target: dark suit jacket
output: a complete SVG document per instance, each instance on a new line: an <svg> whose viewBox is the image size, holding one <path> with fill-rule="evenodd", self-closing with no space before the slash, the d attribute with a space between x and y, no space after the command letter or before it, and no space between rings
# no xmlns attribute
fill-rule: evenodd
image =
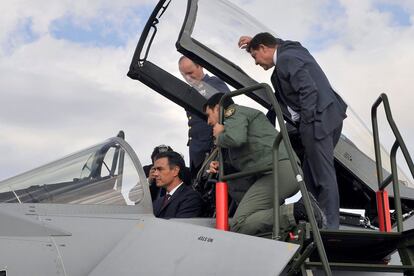
<svg viewBox="0 0 414 276"><path fill-rule="evenodd" d="M278 100L289 106L301 115L300 124L313 124L314 130L314 138L321 139L325 137L338 127L346 116L345 114L347 106L340 96L333 90L326 76L312 55L299 42L287 41L281 41L277 51L277 59L275 68L271 78Z"/></svg>
<svg viewBox="0 0 414 276"><path fill-rule="evenodd" d="M162 218L186 218L197 217L201 215L203 202L200 195L190 187L183 184L177 189L169 200L167 204L161 209L164 198L164 196L157 198L153 203L154 216Z"/></svg>
<svg viewBox="0 0 414 276"><path fill-rule="evenodd" d="M188 122L189 130L188 134L189 138L188 142L190 159L190 168L195 168L201 165L205 158L205 153L210 151L213 145L212 134L212 129L205 120L192 113L187 111ZM209 76L206 74L202 80L204 84L203 87L199 88L200 92L204 97L209 98L217 92L221 92L225 93L230 91L223 81L218 78L214 76Z"/></svg>

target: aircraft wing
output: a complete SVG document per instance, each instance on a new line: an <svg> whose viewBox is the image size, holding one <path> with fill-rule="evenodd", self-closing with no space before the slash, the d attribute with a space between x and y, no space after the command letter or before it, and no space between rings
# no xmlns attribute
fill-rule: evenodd
<svg viewBox="0 0 414 276"><path fill-rule="evenodd" d="M217 230L172 220L171 221L148 217L137 224L93 270L90 275L219 275L279 275L298 248L298 245Z"/></svg>

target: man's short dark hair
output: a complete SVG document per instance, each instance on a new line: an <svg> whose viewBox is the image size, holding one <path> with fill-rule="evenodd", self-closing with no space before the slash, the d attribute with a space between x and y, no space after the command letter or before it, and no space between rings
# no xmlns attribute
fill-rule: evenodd
<svg viewBox="0 0 414 276"><path fill-rule="evenodd" d="M257 50L261 44L271 48L273 48L277 45L281 43L281 39L275 37L271 34L267 32L262 32L264 33L259 33L254 36L247 47L246 46L246 51L250 53L253 50Z"/></svg>
<svg viewBox="0 0 414 276"><path fill-rule="evenodd" d="M185 178L185 162L182 156L178 153L174 151L164 151L166 152L161 152L155 156L155 160L157 160L163 158L167 158L169 166L171 169L175 167L175 166L179 167L179 175L178 175L181 180L184 180Z"/></svg>
<svg viewBox="0 0 414 276"><path fill-rule="evenodd" d="M207 108L213 109L220 101L224 94L225 93L216 93L206 101L206 102L203 106L203 112L206 112ZM230 98L228 97L224 99L223 106L224 109L228 108L231 104L234 104L234 101Z"/></svg>

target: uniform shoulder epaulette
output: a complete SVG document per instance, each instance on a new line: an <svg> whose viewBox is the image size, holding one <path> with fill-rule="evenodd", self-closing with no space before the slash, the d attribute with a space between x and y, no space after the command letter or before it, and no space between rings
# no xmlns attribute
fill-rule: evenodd
<svg viewBox="0 0 414 276"><path fill-rule="evenodd" d="M232 107L227 108L224 113L224 117L227 118L233 115L235 112L236 111L234 106L230 106Z"/></svg>

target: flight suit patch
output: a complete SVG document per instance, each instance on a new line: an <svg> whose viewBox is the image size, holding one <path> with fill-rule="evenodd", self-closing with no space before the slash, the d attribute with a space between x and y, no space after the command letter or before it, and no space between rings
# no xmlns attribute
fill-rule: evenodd
<svg viewBox="0 0 414 276"><path fill-rule="evenodd" d="M235 109L234 107L230 107L226 109L224 113L224 117L227 118L231 116L235 113Z"/></svg>

